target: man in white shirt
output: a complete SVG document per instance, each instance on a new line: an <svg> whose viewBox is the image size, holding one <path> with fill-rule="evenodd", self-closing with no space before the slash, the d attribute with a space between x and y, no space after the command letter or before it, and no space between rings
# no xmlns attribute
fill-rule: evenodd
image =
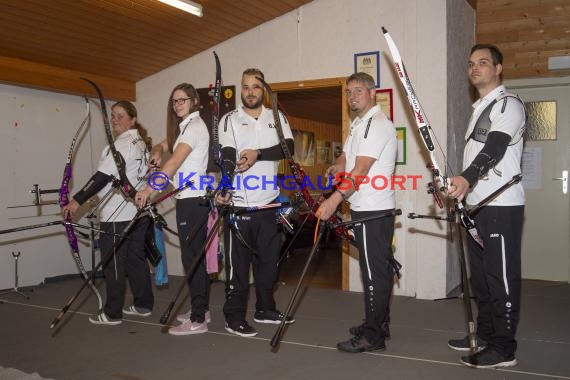
<svg viewBox="0 0 570 380"><path fill-rule="evenodd" d="M332 214L344 199L350 203L352 220L375 216L386 211L395 209L395 194L392 185L381 189L373 185L373 181L359 183L358 178L383 178L389 180L394 172L397 153L397 140L394 126L376 103L374 78L365 73L355 73L347 79L347 99L350 109L357 115L351 125L349 135L344 145L342 154L336 159L335 164L328 169L326 174L337 177L341 173L345 173L344 184L350 183L348 190L343 184L318 208L317 215L326 221ZM392 245L395 216L390 216L361 223L354 227L355 237L359 252L359 260L364 288L365 317L363 325L353 327L349 330L353 337L336 345L339 350L353 353L386 349L385 340L389 335L387 325L389 321L389 304L393 286L394 264Z"/></svg>
<svg viewBox="0 0 570 380"><path fill-rule="evenodd" d="M483 241L484 249L470 237L468 243L472 287L478 303L477 332L477 344L479 352L471 356L463 356L460 361L469 367L482 368L507 367L517 365L515 354L517 344L515 337L520 309L521 275L521 245L525 198L522 183L512 186L495 198L476 215L475 220L478 231ZM508 93L502 83L502 55L495 45L474 45L469 60L469 79L478 92L479 98L473 105L473 112L467 131L463 163L464 171L458 176L450 178L449 196L460 201L466 197L467 204L472 207L506 183L515 175L520 174L523 145L522 137L526 123L526 114L523 102L516 96ZM449 340L448 347L460 351L469 351L468 338Z"/></svg>
<svg viewBox="0 0 570 380"><path fill-rule="evenodd" d="M242 74L241 93L242 105L222 117L218 127L223 160L228 163L230 175L235 171L240 177L240 185L235 184L231 197L236 210L251 207L262 206L273 202L279 194L277 183L278 162L285 157L275 128L274 115L271 110L263 106L264 89L262 84L257 78L265 78L259 69L247 69ZM242 214L236 217L235 223L224 235L226 282L226 301L223 309L226 320L226 330L237 335L248 337L254 336L258 333L246 320L246 314L249 289L249 268L252 263L256 297L256 311L253 320L258 323L280 324L284 316L276 308L273 292L278 273L277 266L281 246L274 208ZM293 152L293 137L287 120L279 113L284 136L289 149ZM293 319L289 317L285 323L294 323ZM242 243L241 237L250 247Z"/></svg>

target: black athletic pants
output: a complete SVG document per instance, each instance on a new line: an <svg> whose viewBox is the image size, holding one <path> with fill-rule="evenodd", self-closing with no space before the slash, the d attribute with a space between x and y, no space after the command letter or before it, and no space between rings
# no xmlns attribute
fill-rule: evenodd
<svg viewBox="0 0 570 380"><path fill-rule="evenodd" d="M207 221L210 209L208 202L200 198L190 198L178 199L176 203L176 215L181 251L182 262L186 273L189 277L188 282L191 298L191 302L192 320L202 323L205 319L205 313L208 309L210 289L210 280L206 268L205 255L203 251L203 245L206 239L207 233ZM190 268L198 259L198 263L192 274L187 273L193 268Z"/></svg>
<svg viewBox="0 0 570 380"><path fill-rule="evenodd" d="M354 230L359 254L359 261L364 290L365 321L363 334L369 343L374 344L384 343L386 332L382 327L383 323L389 322L389 310L394 278L394 268L391 260L393 256L392 243L393 239L395 216L388 216L363 223L355 226ZM388 210L381 210L377 211L351 211L352 220L360 219L377 215Z"/></svg>
<svg viewBox="0 0 570 380"><path fill-rule="evenodd" d="M484 242L484 248L480 247L472 238L468 238L468 245L471 274L471 282L474 295L477 299L478 312L477 323L477 335L488 342L489 346L508 358L514 355L517 345L515 335L519 319L521 291L521 246L524 206L485 206L475 218L478 230Z"/></svg>
<svg viewBox="0 0 570 380"><path fill-rule="evenodd" d="M125 277L128 277L130 288L133 294L133 304L137 307L152 310L154 300L149 266L147 262L144 248L146 231L149 224L148 218L143 218L138 220L119 247L115 251L114 246L120 238L107 234L100 234L100 247L103 263L111 255L113 256L103 268L106 286L106 299L104 307L105 314L112 319L121 319L125 296L126 284ZM100 227L103 231L121 234L130 221L123 222L102 222Z"/></svg>
<svg viewBox="0 0 570 380"><path fill-rule="evenodd" d="M276 219L276 209L270 209L242 214L236 217L237 228L241 233L246 243L256 251L254 255L238 238L234 230L228 224L224 225L225 230L224 235L226 282L226 301L223 309L227 323L231 325L245 320L249 291L249 275L250 265L253 264L253 272L256 296L256 310L264 311L276 309L273 293L278 274L277 264L279 257L282 240L279 234ZM240 208L236 208L236 212L239 212Z"/></svg>

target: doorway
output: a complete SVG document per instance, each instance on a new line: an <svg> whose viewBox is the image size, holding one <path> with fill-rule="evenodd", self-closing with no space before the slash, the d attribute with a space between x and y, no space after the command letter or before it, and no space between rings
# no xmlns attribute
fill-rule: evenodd
<svg viewBox="0 0 570 380"><path fill-rule="evenodd" d="M570 162L570 78L549 78L547 79L517 80L506 83L508 90L522 97L529 111L529 125L526 133L531 138L525 138L525 152L523 156L523 184L525 188L526 202L522 247L522 278L570 282L570 203L568 190L563 191L563 170L568 173Z"/></svg>
<svg viewBox="0 0 570 380"><path fill-rule="evenodd" d="M288 82L272 84L272 89L277 95L280 107L286 116L295 135L303 134L304 140L311 140L310 155L300 151L297 139L295 159L302 167L313 183L317 185L317 179L334 161L334 148L341 145L348 127L344 97L344 77L298 82ZM345 263L343 251L349 248L332 235L314 256L304 279L306 286L312 287L344 289L345 278L344 271ZM296 284L306 263L312 244L313 224L303 229L287 256L284 256L280 264L280 281L290 284ZM309 191L316 200L321 194L318 188L314 191ZM290 174L289 168L285 165L284 174Z"/></svg>

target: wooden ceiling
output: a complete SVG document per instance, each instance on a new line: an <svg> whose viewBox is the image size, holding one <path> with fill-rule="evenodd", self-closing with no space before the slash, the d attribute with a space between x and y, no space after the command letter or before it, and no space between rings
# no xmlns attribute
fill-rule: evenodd
<svg viewBox="0 0 570 380"><path fill-rule="evenodd" d="M93 94L90 87L77 78L86 76L98 83L107 97L114 99L134 99L136 82L241 33L306 4L311 0L197 0L204 7L204 18L199 18L153 0L0 0L0 82L76 94ZM547 69L548 56L570 55L570 0L467 0L476 10L476 37L478 43L495 43L505 54L504 71L505 78L513 78L570 75L570 70L551 72Z"/></svg>
<svg viewBox="0 0 570 380"><path fill-rule="evenodd" d="M570 70L548 71L548 56L570 56L570 0L476 0L476 38L478 43L491 43L497 45L504 54L504 77L509 79L535 77L558 77L570 75Z"/></svg>
<svg viewBox="0 0 570 380"><path fill-rule="evenodd" d="M83 75L97 82L107 97L112 98L134 99L136 82L241 33L293 10L312 0L197 0L203 7L204 16L199 18L154 0L0 0L0 82L79 94L92 94L91 89L78 78Z"/></svg>

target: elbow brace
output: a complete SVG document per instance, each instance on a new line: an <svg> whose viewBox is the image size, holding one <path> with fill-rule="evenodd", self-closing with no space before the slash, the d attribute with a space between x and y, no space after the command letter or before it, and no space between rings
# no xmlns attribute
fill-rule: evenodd
<svg viewBox="0 0 570 380"><path fill-rule="evenodd" d="M81 205L87 201L87 200L95 195L102 189L110 182L111 182L113 177L107 174L97 171L90 179L80 191L72 197Z"/></svg>
<svg viewBox="0 0 570 380"><path fill-rule="evenodd" d="M259 149L258 152L258 156L257 161L278 161L284 158L286 158L282 148L280 144L278 144L267 148ZM286 139L286 144L288 148L289 152L293 154L294 150L294 139Z"/></svg>
<svg viewBox="0 0 570 380"><path fill-rule="evenodd" d="M485 176L491 168L493 168L503 158L511 138L509 135L503 132L490 132L487 137L485 144L482 149L472 162L468 168L464 170L461 174L469 183L471 188L476 183L478 179Z"/></svg>

